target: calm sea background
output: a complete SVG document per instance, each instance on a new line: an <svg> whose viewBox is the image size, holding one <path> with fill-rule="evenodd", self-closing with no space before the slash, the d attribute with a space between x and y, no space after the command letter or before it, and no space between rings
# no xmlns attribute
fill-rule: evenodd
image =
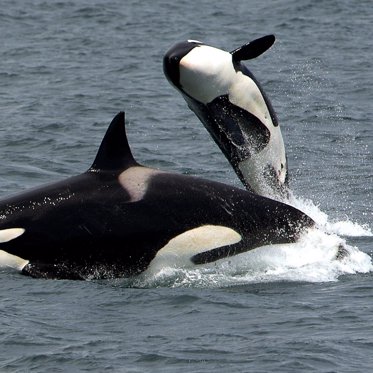
<svg viewBox="0 0 373 373"><path fill-rule="evenodd" d="M96 281L52 281L31 279L4 268L0 269L0 372L300 372L368 372L373 368L373 270L372 266L373 102L373 11L371 1L326 0L180 1L155 0L151 2L108 0L44 1L0 0L0 197L82 172L90 166L107 126L118 111L126 110L129 140L136 158L148 166L195 175L240 186L236 176L206 131L175 90L169 86L162 72L162 55L176 42L187 39L197 39L226 50L231 50L255 38L271 33L277 36L276 46L258 59L247 63L270 97L279 117L288 154L292 188L297 206L312 214L326 233L311 237L296 250L288 248L266 254L244 255L216 266L191 270L166 269L134 280ZM342 240L350 248L351 256L340 263L330 258L331 247Z"/></svg>

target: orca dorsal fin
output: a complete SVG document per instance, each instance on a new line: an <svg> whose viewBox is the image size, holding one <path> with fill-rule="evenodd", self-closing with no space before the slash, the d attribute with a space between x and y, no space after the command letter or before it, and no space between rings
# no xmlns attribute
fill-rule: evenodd
<svg viewBox="0 0 373 373"><path fill-rule="evenodd" d="M268 35L254 40L230 52L232 55L233 61L237 62L245 60L253 59L259 56L270 48L274 44L275 40L275 35Z"/></svg>
<svg viewBox="0 0 373 373"><path fill-rule="evenodd" d="M101 171L123 170L137 164L133 157L132 153L129 146L125 130L125 112L120 112L114 117L102 141L94 162L88 171L94 172Z"/></svg>

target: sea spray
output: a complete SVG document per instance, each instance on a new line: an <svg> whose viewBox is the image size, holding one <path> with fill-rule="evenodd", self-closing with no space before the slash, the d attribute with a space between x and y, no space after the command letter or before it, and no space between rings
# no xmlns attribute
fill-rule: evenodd
<svg viewBox="0 0 373 373"><path fill-rule="evenodd" d="M320 229L326 232L338 234L338 235L348 237L369 237L373 236L373 233L371 229L367 224L363 224L356 222L351 221L347 216L342 220L331 219L326 213L321 210L320 206L315 205L313 201L309 199L298 197L292 194L286 202L302 211L311 217L317 224Z"/></svg>
<svg viewBox="0 0 373 373"><path fill-rule="evenodd" d="M291 196L289 203L308 214L315 220L317 227L310 229L300 237L297 243L266 246L212 263L195 267L192 263L184 265L182 268L166 262L159 266L150 269L134 280L133 285L137 287L156 287L160 286L179 287L221 287L234 286L262 282L292 281L299 282L324 282L337 281L340 276L348 274L365 273L373 271L372 257L355 247L349 245L344 237L359 237L372 236L372 232L369 226L353 222L348 219L340 221L332 221L329 216L310 200Z"/></svg>

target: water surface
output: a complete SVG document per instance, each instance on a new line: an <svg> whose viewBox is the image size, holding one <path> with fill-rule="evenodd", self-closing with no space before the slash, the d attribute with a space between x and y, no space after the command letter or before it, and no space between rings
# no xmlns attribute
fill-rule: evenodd
<svg viewBox="0 0 373 373"><path fill-rule="evenodd" d="M371 299L373 294L371 260L373 244L372 182L373 114L372 78L373 18L370 1L286 1L174 2L157 0L150 3L118 0L36 1L3 0L0 12L0 154L0 197L82 172L92 163L100 142L111 119L120 110L126 111L129 140L136 158L148 166L195 175L240 186L235 174L203 127L162 74L162 56L171 45L180 40L197 39L229 51L251 40L269 33L275 33L278 41L270 51L248 64L270 97L280 120L288 154L294 203L314 217L326 232L307 237L298 247L245 254L230 261L197 269L168 268L131 280L91 281L82 282L34 280L1 268L0 312L1 316L0 371L5 372L77 372L86 371L143 372L270 371L365 372L371 369L373 310ZM341 263L333 260L330 249L342 241L347 245L352 255Z"/></svg>

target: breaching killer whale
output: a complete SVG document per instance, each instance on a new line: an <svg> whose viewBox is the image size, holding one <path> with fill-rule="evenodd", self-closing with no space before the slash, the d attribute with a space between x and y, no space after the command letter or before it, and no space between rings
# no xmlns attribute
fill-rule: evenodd
<svg viewBox="0 0 373 373"><path fill-rule="evenodd" d="M82 174L0 200L0 265L15 267L25 275L44 278L67 279L103 278L136 275L147 269L156 258L166 256L187 258L189 264L196 265L211 262L263 246L295 242L303 230L314 225L312 219L295 208L232 186L195 177L155 170L140 165L133 157L126 137L123 111L112 120L92 166Z"/></svg>
<svg viewBox="0 0 373 373"><path fill-rule="evenodd" d="M245 187L249 190L262 195L280 200L286 200L288 193L288 184L287 161L283 139L276 115L271 103L258 82L242 61L256 58L272 46L276 38L272 34L253 41L231 52L224 51L193 40L178 43L165 53L163 65L165 74L170 83L181 93L190 108L199 118L227 158Z"/></svg>

